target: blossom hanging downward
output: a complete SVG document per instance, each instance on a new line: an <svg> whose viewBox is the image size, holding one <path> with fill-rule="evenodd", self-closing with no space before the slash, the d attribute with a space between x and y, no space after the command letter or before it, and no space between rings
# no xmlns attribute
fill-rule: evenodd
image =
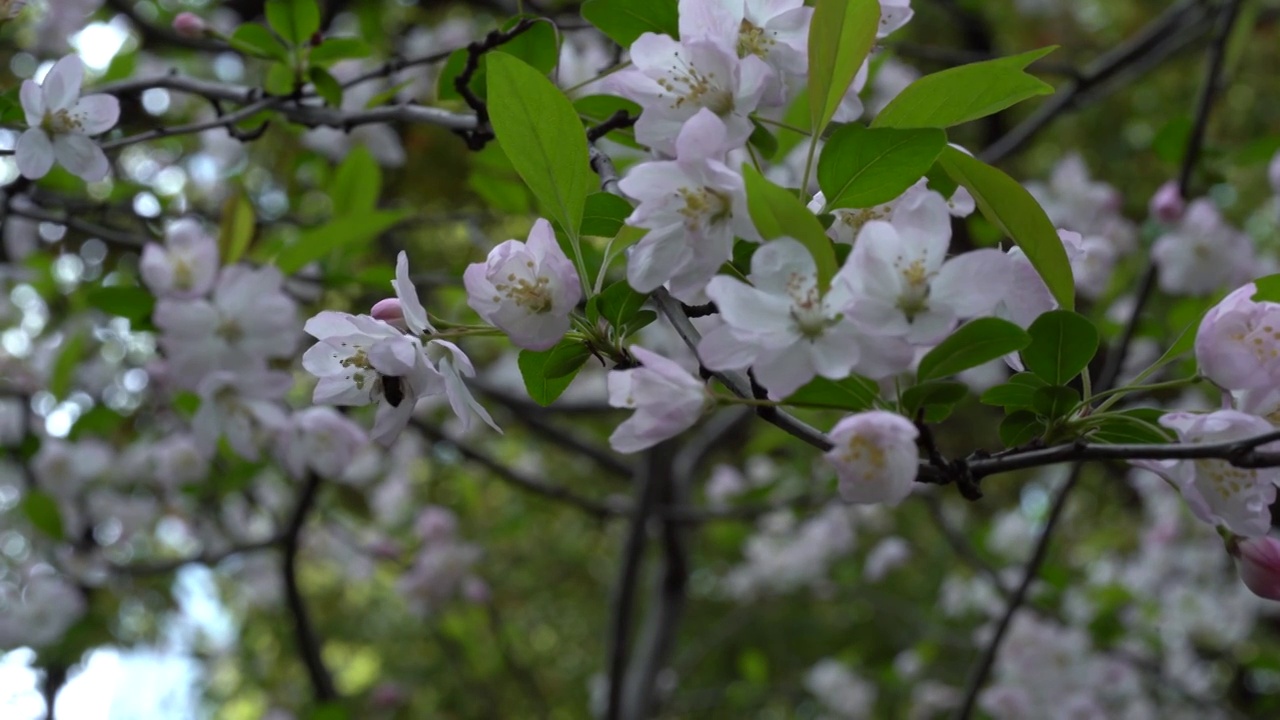
<svg viewBox="0 0 1280 720"><path fill-rule="evenodd" d="M704 384L673 361L638 346L631 346L631 352L642 365L636 368L611 371L608 377L609 404L614 407L635 409L635 413L615 429L609 443L616 451L625 453L638 452L677 435L692 426L708 408L711 401Z"/></svg>
<svg viewBox="0 0 1280 720"><path fill-rule="evenodd" d="M26 79L21 87L20 98L29 128L19 138L15 148L15 159L19 170L24 177L35 180L45 176L51 169L55 159L69 171L87 181L98 181L106 177L109 167L106 155L90 137L108 131L118 122L120 111L119 102L115 97L103 94L80 97L84 66L78 56L72 55L59 60L48 73L41 84Z"/></svg>
<svg viewBox="0 0 1280 720"><path fill-rule="evenodd" d="M836 469L841 497L847 502L864 504L881 503L897 505L911 493L918 471L918 455L915 441L920 432L909 420L897 414L879 410L853 414L839 421L829 435L834 447L823 455Z"/></svg>
<svg viewBox="0 0 1280 720"><path fill-rule="evenodd" d="M561 339L570 327L569 315L582 297L581 281L572 263L558 244L550 223L541 217L535 223L525 243L509 239L494 248L485 263L474 263L467 268L463 277L468 304L487 321L507 333L514 344L522 348L538 351L549 349Z"/></svg>
<svg viewBox="0 0 1280 720"><path fill-rule="evenodd" d="M1280 600L1280 540L1269 536L1244 539L1237 538L1228 544L1229 551L1237 558L1240 577L1249 590L1260 597L1272 600Z"/></svg>

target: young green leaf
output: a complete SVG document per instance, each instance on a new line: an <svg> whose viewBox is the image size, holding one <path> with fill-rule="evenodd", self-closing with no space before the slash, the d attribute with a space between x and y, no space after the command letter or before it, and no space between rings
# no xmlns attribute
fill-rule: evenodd
<svg viewBox="0 0 1280 720"><path fill-rule="evenodd" d="M831 119L854 79L875 40L881 13L879 0L816 0L808 38L810 127L815 135L820 135Z"/></svg>
<svg viewBox="0 0 1280 720"><path fill-rule="evenodd" d="M282 39L295 46L301 46L309 42L311 37L320 30L320 13L315 0L267 0L265 12L269 24Z"/></svg>
<svg viewBox="0 0 1280 720"><path fill-rule="evenodd" d="M900 130L889 128L870 129L858 124L849 124L830 134L818 162L817 178L826 200L826 209L845 208L866 208L895 199L928 172L946 144L946 133L937 129Z"/></svg>
<svg viewBox="0 0 1280 720"><path fill-rule="evenodd" d="M905 416L914 418L919 409L931 406L953 406L965 398L969 392L969 386L962 382L950 381L935 381L925 381L908 389L902 394L902 411Z"/></svg>
<svg viewBox="0 0 1280 720"><path fill-rule="evenodd" d="M312 66L308 74L319 96L325 100L326 104L332 107L341 107L344 92L341 84L326 70L319 66Z"/></svg>
<svg viewBox="0 0 1280 720"><path fill-rule="evenodd" d="M597 192L587 196L581 230L581 234L602 237L615 237L622 228L625 220L634 210L631 204L622 198L610 193Z"/></svg>
<svg viewBox="0 0 1280 720"><path fill-rule="evenodd" d="M1064 416L1080 402L1080 393L1073 388L1065 386L1058 385L1042 387L1033 392L1032 409L1040 415L1050 419L1056 419Z"/></svg>
<svg viewBox="0 0 1280 720"><path fill-rule="evenodd" d="M55 499L47 493L39 490L29 490L25 495L20 503L21 510L34 527L49 537L60 540L64 538L64 523L58 505Z"/></svg>
<svg viewBox="0 0 1280 720"><path fill-rule="evenodd" d="M1045 381L1032 373L1023 372L1013 376L1008 382L992 387L985 391L980 398L981 403L989 405L1001 406L1007 409L1026 408L1032 407L1036 390L1048 386Z"/></svg>
<svg viewBox="0 0 1280 720"><path fill-rule="evenodd" d="M356 145L341 163L329 184L328 191L333 204L333 210L335 217L371 211L376 207L382 186L382 170L369 150L363 145Z"/></svg>
<svg viewBox="0 0 1280 720"><path fill-rule="evenodd" d="M549 350L537 352L523 349L518 356L518 363L527 391L533 400L543 406L548 406L566 390L580 369L591 355L589 350L583 342L565 339Z"/></svg>
<svg viewBox="0 0 1280 720"><path fill-rule="evenodd" d="M632 289L628 281L621 280L607 287L599 296L598 309L600 316L607 320L612 327L621 329L639 313L648 296Z"/></svg>
<svg viewBox="0 0 1280 720"><path fill-rule="evenodd" d="M1052 385L1063 385L1078 375L1086 367L1097 351L1099 344L1099 334L1096 328L1089 320L1072 311L1059 310L1046 313L1037 318L1028 329L1032 341L1020 354L1027 369Z"/></svg>
<svg viewBox="0 0 1280 720"><path fill-rule="evenodd" d="M1038 203L1022 185L1001 171L952 147L946 147L937 160L957 183L970 191L984 216L1017 244L1040 275L1061 307L1069 310L1074 308L1074 279L1066 252L1054 226Z"/></svg>
<svg viewBox="0 0 1280 720"><path fill-rule="evenodd" d="M338 249L348 249L370 242L411 215L408 210L361 212L337 218L320 226L303 231L295 242L283 248L275 257L275 265L286 274L295 273L309 263L323 258Z"/></svg>
<svg viewBox="0 0 1280 720"><path fill-rule="evenodd" d="M965 324L930 351L920 361L917 374L920 381L943 378L998 358L1026 347L1032 341L1027 333L1016 325L1007 321L992 317L974 319Z"/></svg>
<svg viewBox="0 0 1280 720"><path fill-rule="evenodd" d="M324 38L323 43L311 50L309 56L310 62L314 65L327 65L341 60L365 58L372 54L372 50L366 42L359 38L343 37Z"/></svg>
<svg viewBox="0 0 1280 720"><path fill-rule="evenodd" d="M236 185L223 204L220 225L218 244L221 256L228 265L237 262L246 252L253 240L256 232L256 216L254 208L241 186Z"/></svg>
<svg viewBox="0 0 1280 720"><path fill-rule="evenodd" d="M784 401L785 404L799 407L830 408L856 412L872 408L879 397L879 387L875 382L856 375L836 382L819 376L795 392Z"/></svg>
<svg viewBox="0 0 1280 720"><path fill-rule="evenodd" d="M1006 447L1016 447L1027 443L1044 433L1047 428L1044 421L1033 412L1026 410L1018 410L1005 417L999 425L998 434Z"/></svg>
<svg viewBox="0 0 1280 720"><path fill-rule="evenodd" d="M838 269L832 243L825 233L816 216L792 193L774 184L749 165L743 165L743 173L746 189L748 210L757 229L765 240L769 240L781 237L792 237L805 246L814 258L817 269L819 287L825 291Z"/></svg>
<svg viewBox="0 0 1280 720"><path fill-rule="evenodd" d="M582 17L623 48L628 48L644 33L651 32L678 37L679 31L678 4L677 0L589 0L581 6Z"/></svg>
<svg viewBox="0 0 1280 720"><path fill-rule="evenodd" d="M156 303L156 298L144 288L124 286L107 286L91 290L87 297L89 305L110 314L126 318L136 323L149 318Z"/></svg>
<svg viewBox="0 0 1280 720"><path fill-rule="evenodd" d="M243 23L233 32L228 41L231 46L242 53L259 58L276 60L287 63L289 59L289 51L272 32L262 25L254 23Z"/></svg>
<svg viewBox="0 0 1280 720"><path fill-rule="evenodd" d="M512 164L552 218L576 237L582 222L586 198L590 191L588 150L584 129L568 98L540 72L517 58L496 51L488 57L489 112L492 126Z"/></svg>
<svg viewBox="0 0 1280 720"><path fill-rule="evenodd" d="M960 66L922 77L911 84L891 101L875 118L873 127L920 128L925 127L946 128L993 114L1031 97L1053 93L1053 87L1024 72L1025 67L1055 50L1056 45L1014 56Z"/></svg>

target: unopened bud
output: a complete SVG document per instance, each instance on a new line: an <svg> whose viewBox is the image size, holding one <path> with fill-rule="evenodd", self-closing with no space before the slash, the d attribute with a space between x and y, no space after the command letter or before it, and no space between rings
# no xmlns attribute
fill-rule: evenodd
<svg viewBox="0 0 1280 720"><path fill-rule="evenodd" d="M403 331L406 327L404 316L403 308L398 298L387 298L377 302L371 309L370 314L373 318L387 323Z"/></svg>
<svg viewBox="0 0 1280 720"><path fill-rule="evenodd" d="M204 35L207 28L205 21L197 15L191 12L182 12L175 17L172 23L172 27L179 35L189 38L198 38Z"/></svg>
<svg viewBox="0 0 1280 720"><path fill-rule="evenodd" d="M1280 600L1280 540L1264 536L1255 538L1240 539L1230 545L1231 553L1237 557L1240 577L1246 586L1257 596L1272 600Z"/></svg>
<svg viewBox="0 0 1280 720"><path fill-rule="evenodd" d="M1177 183L1171 180L1163 184L1152 197L1149 204L1149 213L1163 224L1173 224L1180 220L1186 208L1186 203L1179 190Z"/></svg>

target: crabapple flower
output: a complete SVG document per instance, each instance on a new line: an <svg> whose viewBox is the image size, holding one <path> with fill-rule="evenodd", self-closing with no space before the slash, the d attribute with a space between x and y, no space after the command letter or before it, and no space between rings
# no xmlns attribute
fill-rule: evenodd
<svg viewBox="0 0 1280 720"><path fill-rule="evenodd" d="M1171 294L1202 296L1249 279L1254 266L1252 241L1248 235L1228 225L1211 200L1200 198L1191 203L1181 221L1157 240L1152 247L1151 256L1159 271L1158 278L1160 289Z"/></svg>
<svg viewBox="0 0 1280 720"><path fill-rule="evenodd" d="M1214 383L1227 390L1247 390L1268 388L1280 383L1280 303L1254 301L1252 297L1257 290L1255 284L1249 283L1231 293L1206 313L1196 334L1195 353L1200 371Z"/></svg>
<svg viewBox="0 0 1280 720"><path fill-rule="evenodd" d="M678 41L664 34L645 33L629 48L633 67L613 74L605 80L605 89L642 105L643 111L635 127L636 140L661 153L676 154L675 142L683 125L701 109L708 109L724 122L730 147L745 144L753 129L749 114L755 110L773 77L773 72L765 62L755 55L739 58L734 49L710 37L684 38Z"/></svg>
<svg viewBox="0 0 1280 720"><path fill-rule="evenodd" d="M708 368L715 370L742 370L752 366L756 377L773 398L785 398L818 375L831 379L845 379L861 359L862 331L845 314L851 300L846 283L836 280L825 296L819 292L815 262L808 250L793 238L780 238L766 243L752 256L751 286L726 276L715 276L708 285L707 294L716 304L725 323L705 334L697 353ZM884 338L882 345L897 344L900 348L895 366L873 374L883 376L910 365L913 349L895 338Z"/></svg>
<svg viewBox="0 0 1280 720"><path fill-rule="evenodd" d="M916 345L936 342L952 330L959 319L989 314L1006 294L1009 284L1009 262L1004 253L994 249L975 250L946 260L950 236L950 220L946 205L937 194L924 194L913 208L898 208L892 223L871 220L860 232L843 277L850 285L854 301L849 311L854 320L885 335L901 336Z"/></svg>
<svg viewBox="0 0 1280 720"><path fill-rule="evenodd" d="M323 311L307 321L303 329L319 341L303 354L303 368L320 379L312 396L316 404L351 405L378 404L371 439L388 447L409 422L418 399L442 381L440 373L428 360L418 339L404 334L391 325L368 316L357 316L331 311Z"/></svg>
<svg viewBox="0 0 1280 720"><path fill-rule="evenodd" d="M341 478L357 454L370 441L364 430L341 414L329 407L317 406L300 410L292 415L277 437L276 456L294 478L301 479L310 471L321 477L331 479Z"/></svg>
<svg viewBox="0 0 1280 720"><path fill-rule="evenodd" d="M814 10L800 0L681 0L679 10L681 38L709 37L726 47L735 47L739 58L757 56L773 70L763 102L773 106L784 105L787 99L785 80L798 80L808 73L807 49L809 28Z"/></svg>
<svg viewBox="0 0 1280 720"><path fill-rule="evenodd" d="M1176 181L1170 180L1160 186L1149 202L1149 213L1163 224L1172 224L1178 222L1182 217L1186 209L1186 203L1180 192Z"/></svg>
<svg viewBox="0 0 1280 720"><path fill-rule="evenodd" d="M172 27L175 32L184 37L191 38L199 38L205 33L207 26L203 19L194 13L190 12L183 12L175 16L172 22Z"/></svg>
<svg viewBox="0 0 1280 720"><path fill-rule="evenodd" d="M205 232L197 221L190 219L182 219L171 223L166 229L164 246L149 242L144 249L140 263L140 273L148 288L157 296L190 299L206 294L214 285L219 265L218 241Z"/></svg>
<svg viewBox="0 0 1280 720"><path fill-rule="evenodd" d="M1115 245L1118 251L1125 252L1132 250L1135 243L1136 233L1132 224L1120 214L1122 195L1108 183L1093 180L1085 163L1079 155L1072 153L1064 157L1053 169L1048 183L1032 182L1026 183L1026 188L1042 206L1054 226L1078 232L1085 236L1102 236Z"/></svg>
<svg viewBox="0 0 1280 720"><path fill-rule="evenodd" d="M915 425L901 415L877 410L854 414L840 420L829 435L834 447L824 454L825 459L835 467L839 481L838 492L846 502L862 504L885 503L892 506L898 504L912 492L918 470L918 455L915 441L920 433Z"/></svg>
<svg viewBox="0 0 1280 720"><path fill-rule="evenodd" d="M495 247L489 254L486 262L470 264L463 276L468 304L487 321L505 332L517 347L538 351L549 349L561 339L570 327L570 314L582 296L581 281L572 263L559 245L549 221L539 218L529 233L527 243L509 239Z"/></svg>
<svg viewBox="0 0 1280 720"><path fill-rule="evenodd" d="M673 295L687 302L700 302L701 291L723 263L730 259L735 235L751 239L758 238L747 211L743 177L724 163L725 155L732 146L723 123L711 110L699 110L681 129L676 144L676 160L641 163L633 167L619 183L622 192L639 201L627 224L650 230L629 253L627 272L629 282L636 290L647 293L668 282Z"/></svg>
<svg viewBox="0 0 1280 720"><path fill-rule="evenodd" d="M205 458L216 454L218 438L225 435L230 448L246 460L256 461L260 458L262 438L272 436L285 425L287 419L278 402L292 386L292 376L283 372L255 372L251 373L218 371L205 376L197 388L202 401L192 421L192 428L197 448Z"/></svg>
<svg viewBox="0 0 1280 720"><path fill-rule="evenodd" d="M635 413L615 429L610 438L610 443L614 450L624 453L638 452L675 436L693 426L708 408L711 402L704 383L673 361L638 346L631 346L631 352L640 363L640 367L610 371L607 380L610 406L635 409Z"/></svg>
<svg viewBox="0 0 1280 720"><path fill-rule="evenodd" d="M428 382L426 395L445 394L455 415L461 420L464 431L470 429L472 415L477 416L495 431L502 432L482 405L474 398L466 384L464 378L474 377L476 373L473 365L467 355L453 343L441 340L430 340L425 347L426 356L437 372Z"/></svg>
<svg viewBox="0 0 1280 720"><path fill-rule="evenodd" d="M957 187L950 199L943 198L941 194L928 188L927 179L922 178L896 198L885 203L868 208L838 208L830 210L835 219L826 234L834 241L853 244L862 227L872 220L882 220L892 223L896 213L901 207L905 213L918 206L929 193L945 201L952 217L967 217L974 212L976 205L972 195L964 187ZM818 191L807 206L814 214L823 212L827 203L824 192Z"/></svg>
<svg viewBox="0 0 1280 720"><path fill-rule="evenodd" d="M1133 464L1157 473L1177 487L1197 518L1211 525L1222 525L1236 534L1252 537L1264 535L1270 528L1271 518L1269 506L1276 498L1276 484L1280 479L1280 468L1265 468L1253 469L1235 467L1225 460L1213 459L1133 461ZM1160 418L1160 424L1174 430L1183 443L1208 443L1244 440L1272 431L1274 427L1265 419L1235 410L1219 410L1202 414L1181 412L1169 413ZM1269 443L1258 448L1264 451L1274 451L1280 444Z"/></svg>
<svg viewBox="0 0 1280 720"><path fill-rule="evenodd" d="M120 113L119 102L115 97L101 93L80 98L84 67L78 56L70 55L58 61L39 85L30 80L24 81L20 93L20 100L29 127L18 139L14 153L18 169L24 177L34 180L44 177L51 169L55 160L70 172L89 182L105 179L109 168L107 156L90 137L105 132L116 125Z"/></svg>
<svg viewBox="0 0 1280 720"><path fill-rule="evenodd" d="M902 27L913 18L914 12L910 5L912 0L880 0L881 16L877 33L877 38L882 39Z"/></svg>
<svg viewBox="0 0 1280 720"><path fill-rule="evenodd" d="M392 286L399 301L402 326L404 330L414 335L421 335L427 333L435 334L435 328L430 324L426 311L419 298L416 288L409 277L407 254L403 250L397 256L396 277L392 282Z"/></svg>
<svg viewBox="0 0 1280 720"><path fill-rule="evenodd" d="M283 276L273 267L253 268L237 265L222 269L211 299L182 300L164 297L157 303L153 316L154 323L163 331L159 341L169 360L172 375L180 386L194 389L205 375L215 370L262 369L267 358L286 358L293 355L296 344L296 303L282 290Z"/></svg>
<svg viewBox="0 0 1280 720"><path fill-rule="evenodd" d="M1231 546L1232 554L1237 558L1241 581L1257 596L1271 600L1280 600L1280 541L1270 536L1264 536L1240 540Z"/></svg>
<svg viewBox="0 0 1280 720"><path fill-rule="evenodd" d="M376 302L369 312L371 317L389 324L404 332L405 328L403 306L398 298L387 298Z"/></svg>

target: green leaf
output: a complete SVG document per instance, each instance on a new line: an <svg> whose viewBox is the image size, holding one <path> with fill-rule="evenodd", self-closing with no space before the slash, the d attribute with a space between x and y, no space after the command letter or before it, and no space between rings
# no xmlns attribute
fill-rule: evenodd
<svg viewBox="0 0 1280 720"><path fill-rule="evenodd" d="M940 155L939 162L956 182L970 191L984 216L1017 244L1040 275L1061 307L1068 310L1073 309L1075 292L1072 271L1065 250L1054 226L1038 203L1022 185L1001 171L952 147L946 147Z"/></svg>
<svg viewBox="0 0 1280 720"><path fill-rule="evenodd" d="M946 406L953 406L965 398L969 393L969 387L965 383L953 381L928 381L916 385L906 390L902 396L902 413L912 419L920 408L937 405Z"/></svg>
<svg viewBox="0 0 1280 720"><path fill-rule="evenodd" d="M246 23L239 26L228 39L229 44L235 49L247 55L265 59L271 59L286 63L289 61L289 51L272 32L262 25L254 23Z"/></svg>
<svg viewBox="0 0 1280 720"><path fill-rule="evenodd" d="M340 60L366 58L372 54L372 48L363 40L358 38L340 37L325 38L321 44L310 50L309 59L313 65L318 64L327 65Z"/></svg>
<svg viewBox="0 0 1280 720"><path fill-rule="evenodd" d="M1027 346L1032 340L1024 330L1010 322L992 317L974 319L962 326L923 357L919 363L917 376L921 382L949 376L1017 351Z"/></svg>
<svg viewBox="0 0 1280 720"><path fill-rule="evenodd" d="M679 37L679 21L676 0L589 0L582 5L581 12L583 18L620 46L628 48L645 32L664 34L674 37Z"/></svg>
<svg viewBox="0 0 1280 720"><path fill-rule="evenodd" d="M333 203L334 216L337 217L368 212L375 209L382 187L382 170L365 145L361 144L353 147L336 171L329 185L328 191Z"/></svg>
<svg viewBox="0 0 1280 720"><path fill-rule="evenodd" d="M311 262L318 260L341 248L352 248L370 242L392 227L411 215L410 211L397 210L359 213L335 219L320 226L304 231L294 243L283 248L275 257L275 264L285 274L293 274Z"/></svg>
<svg viewBox="0 0 1280 720"><path fill-rule="evenodd" d="M1056 419L1064 416L1080 403L1080 393L1073 388L1060 385L1041 387L1033 392L1032 409L1041 416L1051 419Z"/></svg>
<svg viewBox="0 0 1280 720"><path fill-rule="evenodd" d="M1188 115L1184 114L1175 117L1165 123L1157 133L1152 142L1152 149L1161 160L1172 166L1179 166L1192 131L1192 118Z"/></svg>
<svg viewBox="0 0 1280 720"><path fill-rule="evenodd" d="M74 332L66 336L65 342L54 363L48 385L49 391L57 398L64 398L68 395L76 370L82 362L86 344L86 336L84 332Z"/></svg>
<svg viewBox="0 0 1280 720"><path fill-rule="evenodd" d="M1170 442L1173 438L1170 432L1158 424L1158 419L1165 411L1154 408L1133 408L1125 411L1098 416L1092 424L1093 429L1088 435L1089 441L1108 444L1161 444Z"/></svg>
<svg viewBox="0 0 1280 720"><path fill-rule="evenodd" d="M230 265L238 261L245 253L254 239L256 231L256 218L254 208L241 186L237 184L224 202L222 210L219 233L219 250L225 264Z"/></svg>
<svg viewBox="0 0 1280 720"><path fill-rule="evenodd" d="M778 142L776 136L760 122L753 119L753 130L748 139L750 146L756 149L760 157L766 160L770 160L774 158L778 150Z"/></svg>
<svg viewBox="0 0 1280 720"><path fill-rule="evenodd" d="M816 216L793 194L769 181L749 164L744 164L743 171L749 213L758 231L766 241L782 237L792 237L805 246L815 259L819 286L824 293L838 269L832 243L825 233Z"/></svg>
<svg viewBox="0 0 1280 720"><path fill-rule="evenodd" d="M634 290L626 280L621 280L607 287L599 296L598 309L600 316L607 320L612 327L621 329L639 313L649 296Z"/></svg>
<svg viewBox="0 0 1280 720"><path fill-rule="evenodd" d="M590 170L585 132L571 103L542 73L516 58L496 51L488 57L488 81L489 97L497 99L489 104L490 121L512 164L552 218L575 235L581 226L586 199L590 191Z"/></svg>
<svg viewBox="0 0 1280 720"><path fill-rule="evenodd" d="M268 68L265 84L266 91L272 95L289 95L294 91L297 79L294 69L288 64L284 62L274 62Z"/></svg>
<svg viewBox="0 0 1280 720"><path fill-rule="evenodd" d="M1052 385L1063 385L1078 375L1094 357L1099 345L1099 334L1096 328L1089 320L1072 311L1059 310L1046 313L1037 318L1028 329L1032 342L1020 353L1025 367Z"/></svg>
<svg viewBox="0 0 1280 720"><path fill-rule="evenodd" d="M889 128L870 129L858 124L849 124L835 131L826 142L817 166L817 179L826 199L826 210L838 208L866 208L895 199L928 172L946 144L946 133L937 129L900 130Z"/></svg>
<svg viewBox="0 0 1280 720"><path fill-rule="evenodd" d="M922 77L903 90L878 114L872 124L877 127L918 128L924 127L945 128L988 116L1034 96L1052 94L1055 88L1024 72L1027 66L1055 50L1056 45L1014 56L960 66Z"/></svg>
<svg viewBox="0 0 1280 720"><path fill-rule="evenodd" d="M502 52L522 60L545 75L550 74L555 68L560 57L558 36L554 25L544 18L528 15L518 15L507 20L500 28L505 32L526 19L532 19L536 21L532 26L502 46Z"/></svg>
<svg viewBox="0 0 1280 720"><path fill-rule="evenodd" d="M810 126L815 136L820 135L830 121L874 43L879 25L881 11L879 0L816 0L808 38Z"/></svg>
<svg viewBox="0 0 1280 720"><path fill-rule="evenodd" d="M120 414L103 405L96 405L76 419L68 435L68 439L74 441L86 435L105 436L112 434L123 424L126 418Z"/></svg>
<svg viewBox="0 0 1280 720"><path fill-rule="evenodd" d="M1018 410L1008 415L1000 424L998 431L999 436L1006 447L1014 447L1023 445L1043 434L1046 429L1045 422L1034 413L1028 410Z"/></svg>
<svg viewBox="0 0 1280 720"><path fill-rule="evenodd" d="M580 341L565 339L551 349L544 351L521 350L518 357L518 364L528 393L533 400L543 406L548 406L564 392L591 354L586 345Z"/></svg>
<svg viewBox="0 0 1280 720"><path fill-rule="evenodd" d="M327 105L337 108L341 106L344 92L341 84L324 68L317 66L312 66L309 71L309 76L319 96L324 99Z"/></svg>
<svg viewBox="0 0 1280 720"><path fill-rule="evenodd" d="M1032 373L1023 372L1013 376L1008 382L990 388L981 395L980 402L984 404L1004 407L1008 409L1013 408L1028 408L1032 407L1036 390L1049 386L1046 382Z"/></svg>
<svg viewBox="0 0 1280 720"><path fill-rule="evenodd" d="M39 490L29 490L21 501L20 506L23 513L35 528L52 538L60 540L64 538L64 526L61 514L56 501L51 495Z"/></svg>
<svg viewBox="0 0 1280 720"><path fill-rule="evenodd" d="M1253 280L1256 290L1251 299L1257 302L1280 302L1280 274L1272 274Z"/></svg>
<svg viewBox="0 0 1280 720"><path fill-rule="evenodd" d="M127 318L133 322L137 323L149 318L154 308L156 299L146 288L122 286L108 286L93 289L88 293L87 300L89 305L110 314Z"/></svg>
<svg viewBox="0 0 1280 720"><path fill-rule="evenodd" d="M816 378L785 399L784 404L801 407L828 408L857 412L872 408L879 397L879 386L875 382L857 375L835 382L821 377Z"/></svg>
<svg viewBox="0 0 1280 720"><path fill-rule="evenodd" d="M580 234L603 237L615 237L621 230L627 217L632 213L634 208L625 200L611 193L597 192L587 196Z"/></svg>
<svg viewBox="0 0 1280 720"><path fill-rule="evenodd" d="M320 28L320 13L315 0L267 0L265 11L268 23L281 38L295 46L301 46L308 43L312 37Z"/></svg>

